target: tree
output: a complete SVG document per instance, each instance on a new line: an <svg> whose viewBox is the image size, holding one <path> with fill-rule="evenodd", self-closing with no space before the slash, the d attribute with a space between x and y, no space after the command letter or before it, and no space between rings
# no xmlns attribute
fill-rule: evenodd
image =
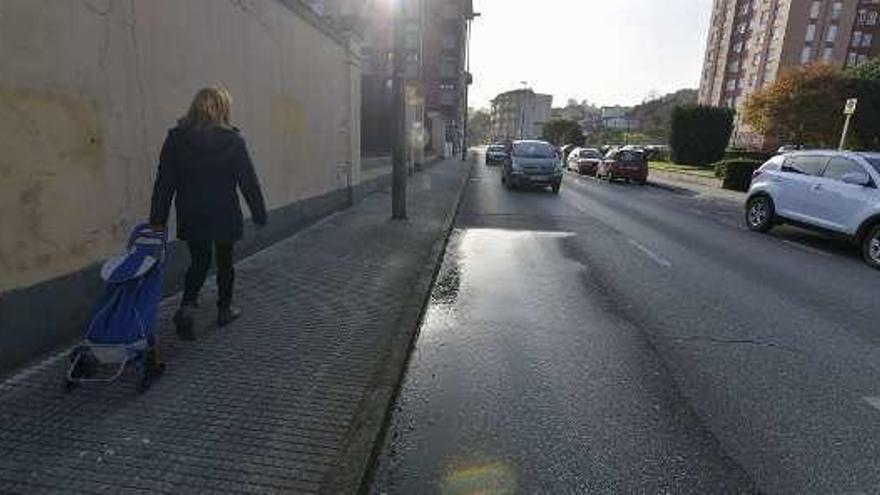
<svg viewBox="0 0 880 495"><path fill-rule="evenodd" d="M555 119L549 121L543 126L542 133L542 139L550 142L557 146L561 146L565 144L573 144L577 146L583 146L585 139L582 131L576 121L564 119Z"/></svg>
<svg viewBox="0 0 880 495"><path fill-rule="evenodd" d="M805 67L796 67L782 73L775 82L750 94L742 108L744 122L761 134L776 137L787 143L819 147L831 147L839 139L843 121L842 110L846 100L852 93L851 84L837 68L823 64L815 64Z"/></svg>
<svg viewBox="0 0 880 495"><path fill-rule="evenodd" d="M662 96L657 96L656 91L651 92L645 102L634 107L630 113L630 117L639 124L637 130L647 136L648 142L652 141L665 143L669 138L672 114L674 107L684 105L693 105L697 103L697 90L691 89L684 89Z"/></svg>
<svg viewBox="0 0 880 495"><path fill-rule="evenodd" d="M706 165L722 159L733 129L733 111L727 108L692 105L676 106L672 113L671 122L670 145L672 149L672 158L674 162L683 164Z"/></svg>
<svg viewBox="0 0 880 495"><path fill-rule="evenodd" d="M468 124L468 143L472 145L485 144L489 142L491 129L491 117L488 111L481 109L469 109Z"/></svg>
<svg viewBox="0 0 880 495"><path fill-rule="evenodd" d="M853 118L851 140L858 147L863 149L880 150L880 57L874 58L846 71L849 82L850 93L859 100L856 112Z"/></svg>
<svg viewBox="0 0 880 495"><path fill-rule="evenodd" d="M861 80L880 80L880 57L875 57L853 67L848 69L845 74L852 79Z"/></svg>

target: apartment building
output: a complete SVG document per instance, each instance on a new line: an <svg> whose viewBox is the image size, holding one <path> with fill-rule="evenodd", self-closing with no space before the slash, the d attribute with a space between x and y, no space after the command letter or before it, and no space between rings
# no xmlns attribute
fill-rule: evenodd
<svg viewBox="0 0 880 495"><path fill-rule="evenodd" d="M701 104L737 108L749 93L775 81L779 74L788 67L818 63L824 63L844 67L853 66L880 53L880 40L876 40L880 7L880 0L714 0L698 99ZM759 146L762 140L738 122L734 137L735 145Z"/></svg>
<svg viewBox="0 0 880 495"><path fill-rule="evenodd" d="M552 111L552 95L539 94L530 89L520 89L499 94L491 103L491 135L494 141L522 139L534 139L540 136L543 125L550 120Z"/></svg>
<svg viewBox="0 0 880 495"><path fill-rule="evenodd" d="M411 138L411 146L428 148L438 153L447 148L447 143L460 144L464 114L464 95L471 76L465 73L466 23L473 15L472 0L401 0L405 65L404 76L407 82L407 113L412 119L410 127L414 134ZM353 32L362 37L362 96L362 145L367 152L383 153L391 149L392 136L390 123L391 81L393 62L393 3L386 0L305 0L316 12L327 18L341 29Z"/></svg>

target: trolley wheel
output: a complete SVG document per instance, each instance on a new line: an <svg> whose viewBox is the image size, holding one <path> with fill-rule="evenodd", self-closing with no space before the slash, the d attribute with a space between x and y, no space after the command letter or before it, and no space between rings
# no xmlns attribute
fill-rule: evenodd
<svg viewBox="0 0 880 495"><path fill-rule="evenodd" d="M144 393L150 388L154 380L160 377L164 372L166 368L165 363L157 363L157 364L145 367L143 375L137 381L136 389L138 393Z"/></svg>
<svg viewBox="0 0 880 495"><path fill-rule="evenodd" d="M138 379L136 386L137 393L141 394L146 392L150 387L152 383L152 378L147 375Z"/></svg>
<svg viewBox="0 0 880 495"><path fill-rule="evenodd" d="M62 390L67 393L71 392L78 387L79 383L70 380L64 375L62 382Z"/></svg>

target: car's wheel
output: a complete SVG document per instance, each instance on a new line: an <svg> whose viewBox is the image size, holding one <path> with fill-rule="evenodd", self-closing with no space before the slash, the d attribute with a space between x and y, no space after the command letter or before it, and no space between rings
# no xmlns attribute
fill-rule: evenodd
<svg viewBox="0 0 880 495"><path fill-rule="evenodd" d="M862 249L863 257L866 263L873 268L880 269L880 224L874 224L868 231L862 240Z"/></svg>
<svg viewBox="0 0 880 495"><path fill-rule="evenodd" d="M561 183L556 183L552 185L552 191L553 193L558 195L561 187Z"/></svg>
<svg viewBox="0 0 880 495"><path fill-rule="evenodd" d="M775 213L772 200L768 196L760 195L749 199L747 203L745 216L746 224L750 230L758 232L767 232L772 228Z"/></svg>

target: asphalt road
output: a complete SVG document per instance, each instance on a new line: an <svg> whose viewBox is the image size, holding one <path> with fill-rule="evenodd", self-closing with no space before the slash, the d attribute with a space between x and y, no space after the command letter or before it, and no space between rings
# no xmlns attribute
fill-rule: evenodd
<svg viewBox="0 0 880 495"><path fill-rule="evenodd" d="M880 306L877 302L879 274L862 264L854 247L792 228L781 228L766 236L743 228L738 204L654 188L605 183L567 173L559 197L547 191L508 191L500 185L500 169L477 163L467 188L452 238L374 475L372 493L404 494L527 493L880 493Z"/></svg>

